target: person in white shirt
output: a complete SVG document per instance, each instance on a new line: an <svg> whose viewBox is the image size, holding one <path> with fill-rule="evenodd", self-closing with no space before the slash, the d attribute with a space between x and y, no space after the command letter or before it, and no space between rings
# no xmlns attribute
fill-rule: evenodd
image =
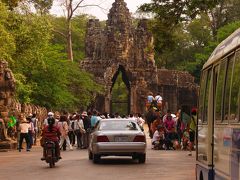
<svg viewBox="0 0 240 180"><path fill-rule="evenodd" d="M66 141L66 143L70 150L73 150L73 148L71 144L70 143L69 137L68 134L68 126L67 121L68 119L66 115L62 115L64 116L60 116L60 119L58 123L58 126L60 129L61 134L59 146L61 147L59 148L62 148L64 141L65 139Z"/></svg>
<svg viewBox="0 0 240 180"><path fill-rule="evenodd" d="M165 139L164 132L164 127L160 125L156 128L158 129L154 132L152 140L152 149L159 150L159 149L163 149L164 143L164 137Z"/></svg>
<svg viewBox="0 0 240 180"><path fill-rule="evenodd" d="M22 148L23 150L22 146L23 140L24 138L26 142L26 151L30 151L30 147L29 134L28 135L29 130L31 127L30 125L23 115L22 113L20 116L20 122L21 122L19 126L20 136L19 144L18 149L20 153Z"/></svg>
<svg viewBox="0 0 240 180"><path fill-rule="evenodd" d="M34 125L32 121L31 122L31 117L27 117L26 119L30 125L30 127L28 131L29 141L30 145L29 143L29 147L31 150L33 143L33 138L35 134Z"/></svg>
<svg viewBox="0 0 240 180"><path fill-rule="evenodd" d="M70 115L69 119L68 134L71 145L74 146L75 144L75 119L76 115L75 114L71 116Z"/></svg>
<svg viewBox="0 0 240 180"><path fill-rule="evenodd" d="M141 117L143 116L139 113L138 112L137 122L140 127L142 130L143 132L144 130L143 126L145 122L145 120Z"/></svg>
<svg viewBox="0 0 240 180"><path fill-rule="evenodd" d="M75 133L77 137L77 149L82 149L83 147L83 138L82 140L83 134L87 133L86 132L84 128L84 125L82 119L81 119L79 114L78 113L75 117L75 125L74 123L75 128L73 129L75 129Z"/></svg>
<svg viewBox="0 0 240 180"><path fill-rule="evenodd" d="M160 96L159 94L155 96L155 99L157 103L162 103L162 99L163 101L162 96Z"/></svg>

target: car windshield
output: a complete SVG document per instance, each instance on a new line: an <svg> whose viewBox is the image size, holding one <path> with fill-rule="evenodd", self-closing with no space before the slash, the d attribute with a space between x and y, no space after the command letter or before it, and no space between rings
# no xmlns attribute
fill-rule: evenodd
<svg viewBox="0 0 240 180"><path fill-rule="evenodd" d="M102 121L100 124L99 128L100 132L102 130L112 131L113 130L122 131L127 130L125 131L130 130L139 130L138 127L138 126L135 122L131 121L121 120L112 120L114 121L108 120L110 121Z"/></svg>

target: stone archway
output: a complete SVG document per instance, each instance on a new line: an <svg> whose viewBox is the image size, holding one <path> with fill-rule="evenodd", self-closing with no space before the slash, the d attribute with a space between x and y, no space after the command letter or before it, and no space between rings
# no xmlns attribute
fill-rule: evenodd
<svg viewBox="0 0 240 180"><path fill-rule="evenodd" d="M119 65L119 66L111 81L112 81L112 85L110 89L110 94L111 92L110 98L111 96L110 105L110 112L113 113L117 112L121 114L129 114L131 111L130 104L131 106L131 89L129 79L126 72L125 68L121 65ZM114 93L114 89L116 91L114 88L117 82L116 81L120 79L118 78L122 79L119 81L124 83L126 89L124 93L124 87L118 87L117 91L118 92ZM120 88L120 92L119 90ZM117 93L119 94L116 94Z"/></svg>
<svg viewBox="0 0 240 180"><path fill-rule="evenodd" d="M112 97L111 97L113 85L119 73L120 72L124 74L125 84L129 90L128 108L130 113L144 113L146 109L145 106L145 100L150 90L155 95L159 93L172 111L175 111L184 104L190 107L196 106L197 92L197 86L194 82L194 78L189 73L185 72L163 69L158 69L155 64L154 55L154 42L152 34L149 30L148 25L148 21L144 19L139 20L138 25L134 27L132 20L131 15L124 0L115 0L109 12L105 27L102 28L99 20L95 19L90 19L87 25L85 51L86 58L80 62L80 66L88 72L93 74L96 81L105 87L105 91L104 95L98 95L94 108L102 112L111 112Z"/></svg>

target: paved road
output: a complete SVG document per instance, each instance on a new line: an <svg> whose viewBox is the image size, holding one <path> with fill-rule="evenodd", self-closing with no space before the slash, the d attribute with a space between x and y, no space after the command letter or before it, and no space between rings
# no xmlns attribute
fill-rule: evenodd
<svg viewBox="0 0 240 180"><path fill-rule="evenodd" d="M0 180L39 180L46 180L50 179L57 180L73 180L77 179L86 180L129 180L151 180L155 179L168 180L194 180L195 170L195 154L191 157L187 156L187 151L160 151L152 150L148 146L147 155L147 159L145 164L139 164L127 157L123 158L115 157L118 159L113 159L112 157L104 158L100 164L94 164L88 160L87 150L78 150L62 152L63 159L57 163L55 168L51 169L48 166L45 162L40 161L41 153L41 147L34 147L31 152L22 151L20 154L18 151L4 152L0 152Z"/></svg>

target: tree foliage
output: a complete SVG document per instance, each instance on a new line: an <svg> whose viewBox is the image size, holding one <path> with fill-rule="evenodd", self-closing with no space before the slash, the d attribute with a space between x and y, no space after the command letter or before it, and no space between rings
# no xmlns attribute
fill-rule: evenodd
<svg viewBox="0 0 240 180"><path fill-rule="evenodd" d="M0 48L0 57L8 61L15 76L17 85L16 98L22 103L31 103L55 110L76 110L86 108L92 101L93 94L101 93L102 88L98 84L94 82L92 76L87 73L80 70L78 63L69 62L64 51L64 43L57 43L56 37L53 32L54 26L52 19L54 17L47 15L28 12L30 13L21 14L16 11L8 11L6 6L0 3L0 42L2 42ZM79 37L80 43L75 47L82 47L78 50L83 53L82 33ZM78 26L78 32L83 31L83 27Z"/></svg>
<svg viewBox="0 0 240 180"><path fill-rule="evenodd" d="M223 33L222 37L227 37L232 30L237 28L233 24L237 23L236 21L240 19L240 0L194 0L188 1L180 0L152 0L151 3L143 4L139 10L145 13L150 13L153 17L150 24L155 40L155 54L156 62L159 67L165 67L171 69L186 70L196 77L196 81L199 81L201 67L208 58L211 53L220 41L221 37L221 33ZM223 32L223 27L227 29Z"/></svg>
<svg viewBox="0 0 240 180"><path fill-rule="evenodd" d="M12 10L16 7L18 6L19 2L21 2L21 0L1 0L1 2L5 3L5 4L8 8L8 9Z"/></svg>
<svg viewBox="0 0 240 180"><path fill-rule="evenodd" d="M74 56L74 62L78 62L79 60L83 59L84 55L84 47L85 39L86 25L90 16L86 15L77 15L79 16L74 16L71 21L72 29L72 36L73 42L72 40L72 45ZM65 53L67 50L67 40L66 36L67 32L66 28L67 24L66 23L66 19L63 17L51 17L51 23L53 24L54 30L53 28L54 34L53 32L54 38L53 36L52 42L55 44L63 45Z"/></svg>
<svg viewBox="0 0 240 180"><path fill-rule="evenodd" d="M8 14L6 6L4 4L0 3L0 59L5 59L9 61L11 60L11 55L14 53L15 49L14 39L11 33L10 34L6 28L6 25L8 17Z"/></svg>

